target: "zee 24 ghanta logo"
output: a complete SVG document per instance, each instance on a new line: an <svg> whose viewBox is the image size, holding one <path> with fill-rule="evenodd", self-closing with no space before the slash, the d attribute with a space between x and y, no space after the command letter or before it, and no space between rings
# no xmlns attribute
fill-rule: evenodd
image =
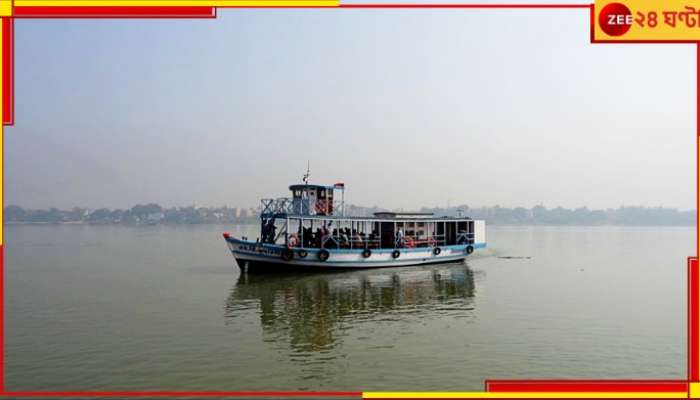
<svg viewBox="0 0 700 400"><path fill-rule="evenodd" d="M700 10L686 4L682 9L654 10L640 10L633 13L627 6L621 3L610 3L603 7L599 14L598 19L599 26L608 36L621 36L628 32L633 25L643 29L654 29L663 25L670 28L683 27L693 28L696 27L700 28Z"/></svg>

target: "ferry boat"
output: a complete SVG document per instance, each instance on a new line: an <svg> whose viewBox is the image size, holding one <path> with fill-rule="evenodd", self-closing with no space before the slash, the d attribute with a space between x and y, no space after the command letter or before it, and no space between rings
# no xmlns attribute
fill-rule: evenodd
<svg viewBox="0 0 700 400"><path fill-rule="evenodd" d="M486 247L485 221L462 217L436 217L431 213L381 212L374 213L374 217L345 217L345 186L342 182L331 185L307 184L308 172L303 184L290 185L291 197L261 199L261 236L254 241L244 237L237 238L226 232L223 236L239 267L250 270L286 271L296 269L349 269L405 266L462 261L475 250Z"/></svg>

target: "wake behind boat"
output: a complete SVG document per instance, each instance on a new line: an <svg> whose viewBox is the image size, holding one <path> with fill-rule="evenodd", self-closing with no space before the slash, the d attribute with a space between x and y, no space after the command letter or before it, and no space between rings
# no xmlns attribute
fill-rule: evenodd
<svg viewBox="0 0 700 400"><path fill-rule="evenodd" d="M476 249L486 247L485 232L485 221L463 217L436 217L431 213L378 212L372 217L345 217L344 183L329 186L304 183L290 186L292 198L261 199L261 235L255 242L244 237L236 238L227 233L222 234L240 269L282 271L300 268L329 269L344 268L370 268L403 266L462 261Z"/></svg>

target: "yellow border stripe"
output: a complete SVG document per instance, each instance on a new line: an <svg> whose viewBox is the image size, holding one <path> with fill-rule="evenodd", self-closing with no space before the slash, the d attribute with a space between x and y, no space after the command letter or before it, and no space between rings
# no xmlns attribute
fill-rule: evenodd
<svg viewBox="0 0 700 400"><path fill-rule="evenodd" d="M622 399L637 398L688 398L688 392L363 392L363 398L372 399L411 398L492 398L496 399L501 398L618 398Z"/></svg>
<svg viewBox="0 0 700 400"><path fill-rule="evenodd" d="M696 382L690 382L689 385L689 398L699 398L700 396L700 383Z"/></svg>
<svg viewBox="0 0 700 400"><path fill-rule="evenodd" d="M12 0L0 0L0 15L3 16L12 16L13 7L13 3Z"/></svg>

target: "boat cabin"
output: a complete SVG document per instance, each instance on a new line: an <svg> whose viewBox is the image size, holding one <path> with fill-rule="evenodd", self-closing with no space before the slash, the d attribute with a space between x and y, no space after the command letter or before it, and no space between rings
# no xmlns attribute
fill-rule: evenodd
<svg viewBox="0 0 700 400"><path fill-rule="evenodd" d="M292 197L261 199L261 217L265 219L282 217L287 215L310 216L344 216L344 183L337 183L333 185L298 184L289 186Z"/></svg>
<svg viewBox="0 0 700 400"><path fill-rule="evenodd" d="M291 185L289 189L292 193L292 208L293 212L299 215L333 215L334 211L334 192L343 190L344 184L338 184L331 186L301 184L299 185Z"/></svg>
<svg viewBox="0 0 700 400"><path fill-rule="evenodd" d="M272 244L281 244L291 248L362 249L387 249L466 245L475 243L475 232L482 228L474 225L484 223L467 217L435 217L432 213L410 212L376 212L373 217L344 217L344 185L340 183L331 186L304 184L290 186L292 198L262 199L261 228L261 242Z"/></svg>

